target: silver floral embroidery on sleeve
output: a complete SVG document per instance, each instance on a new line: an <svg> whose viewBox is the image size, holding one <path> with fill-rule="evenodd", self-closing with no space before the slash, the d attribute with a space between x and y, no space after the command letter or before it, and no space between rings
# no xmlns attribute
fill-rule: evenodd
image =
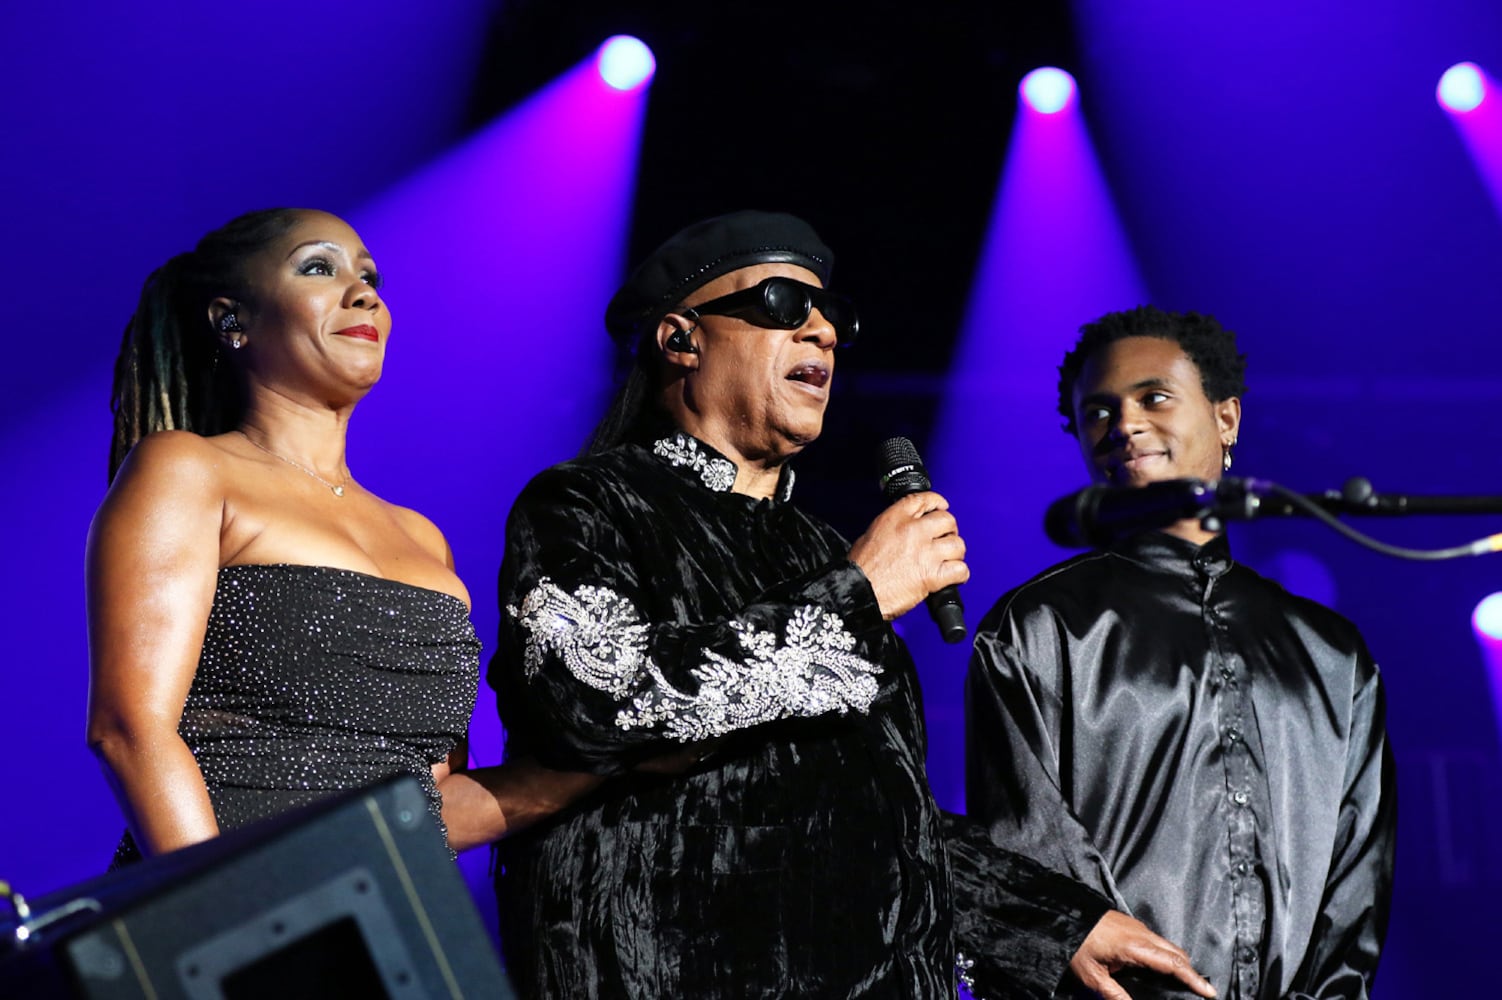
<svg viewBox="0 0 1502 1000"><path fill-rule="evenodd" d="M969 996L977 1000L984 1000L974 995L975 981L971 971L975 964L974 959L968 958L963 951L956 952L955 969L957 983L965 988L963 993L957 992L957 996Z"/></svg>
<svg viewBox="0 0 1502 1000"><path fill-rule="evenodd" d="M650 663L654 682L619 713L615 724L625 729L662 725L669 736L686 743L711 738L756 724L794 716L812 717L832 712L868 711L877 693L880 667L850 652L855 642L839 617L810 604L799 609L788 624L785 642L779 646L775 634L741 623L733 623L746 656L739 660L706 650L707 664L690 672L702 683L692 696L673 688Z"/></svg>
<svg viewBox="0 0 1502 1000"><path fill-rule="evenodd" d="M723 735L738 729L783 718L850 711L867 712L877 693L881 667L853 653L855 640L837 615L810 604L796 610L780 644L776 633L733 621L744 656L736 658L706 649L705 664L690 671L701 684L692 695L673 686L647 654L647 629L630 600L603 587L582 586L569 595L545 577L524 599L520 608L507 607L527 632L524 661L528 678L536 673L548 653L555 653L580 681L630 703L618 713L615 724L625 730L661 726L670 738L691 742Z"/></svg>
<svg viewBox="0 0 1502 1000"><path fill-rule="evenodd" d="M524 665L527 678L535 675L549 652L559 655L570 672L586 684L621 699L628 696L645 669L647 630L632 602L607 588L581 585L571 596L545 577L524 597L520 609L508 605L507 610L525 629Z"/></svg>

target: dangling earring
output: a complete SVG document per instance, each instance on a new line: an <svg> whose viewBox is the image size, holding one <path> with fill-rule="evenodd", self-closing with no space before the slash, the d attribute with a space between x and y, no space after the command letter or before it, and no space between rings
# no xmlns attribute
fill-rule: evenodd
<svg viewBox="0 0 1502 1000"><path fill-rule="evenodd" d="M1232 449L1237 445L1235 439L1223 445L1223 471L1230 471L1233 461Z"/></svg>
<svg viewBox="0 0 1502 1000"><path fill-rule="evenodd" d="M226 312L219 321L218 327L221 334L238 333L243 332L243 328L240 324L234 312ZM231 342L233 348L238 349L243 345L241 336L235 336Z"/></svg>

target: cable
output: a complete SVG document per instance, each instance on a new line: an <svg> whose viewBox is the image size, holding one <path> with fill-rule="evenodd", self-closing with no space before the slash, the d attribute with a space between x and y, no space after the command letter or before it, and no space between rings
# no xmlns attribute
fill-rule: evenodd
<svg viewBox="0 0 1502 1000"><path fill-rule="evenodd" d="M1288 504L1301 512L1319 520L1350 540L1381 554L1414 561L1441 561L1502 551L1502 533L1494 534L1464 545L1435 550L1415 549L1391 545L1368 536L1344 523L1319 504L1300 494L1271 482L1263 481L1258 484L1270 495Z"/></svg>

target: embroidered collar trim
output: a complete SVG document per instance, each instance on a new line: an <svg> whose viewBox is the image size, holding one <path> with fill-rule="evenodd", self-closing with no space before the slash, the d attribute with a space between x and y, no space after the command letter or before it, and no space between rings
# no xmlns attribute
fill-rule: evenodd
<svg viewBox="0 0 1502 1000"><path fill-rule="evenodd" d="M729 492L733 486L738 472L735 464L689 435L679 431L670 436L659 439L653 443L653 453L665 459L676 468L685 468L697 474L703 485L714 492Z"/></svg>
<svg viewBox="0 0 1502 1000"><path fill-rule="evenodd" d="M734 462L726 458L710 446L681 431L677 431L672 434L654 441L652 448L654 454L664 459L675 468L683 468L695 473L706 488L714 492L728 492L733 488L738 470ZM795 479L794 471L784 464L780 477L777 492L778 499L783 502L790 500Z"/></svg>

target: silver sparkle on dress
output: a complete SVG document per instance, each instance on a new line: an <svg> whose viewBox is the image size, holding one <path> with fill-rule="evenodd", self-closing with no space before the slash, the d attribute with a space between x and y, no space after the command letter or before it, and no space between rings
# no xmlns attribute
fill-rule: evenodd
<svg viewBox="0 0 1502 1000"><path fill-rule="evenodd" d="M479 646L464 603L451 595L349 570L288 564L227 566L220 570L202 650L178 728L205 779L221 828L235 827L397 774L413 774L422 785L435 821L441 826L441 801L431 772L464 734L477 694Z"/></svg>
<svg viewBox="0 0 1502 1000"><path fill-rule="evenodd" d="M727 492L733 487L737 472L735 464L728 459L713 456L701 450L699 442L694 438L680 431L671 436L657 440L653 445L654 454L666 459L675 467L687 467L698 474L704 486L715 492Z"/></svg>
<svg viewBox="0 0 1502 1000"><path fill-rule="evenodd" d="M837 615L810 604L794 612L780 643L776 634L747 623L731 622L743 654L738 658L705 649L705 664L689 671L701 684L692 695L673 687L647 653L647 626L630 600L604 587L580 586L571 595L545 577L525 596L520 608L506 608L526 631L524 662L528 677L535 675L552 653L582 682L631 703L617 714L616 725L623 729L662 726L669 737L689 743L778 719L868 710L877 693L881 667L851 652L856 642Z"/></svg>

